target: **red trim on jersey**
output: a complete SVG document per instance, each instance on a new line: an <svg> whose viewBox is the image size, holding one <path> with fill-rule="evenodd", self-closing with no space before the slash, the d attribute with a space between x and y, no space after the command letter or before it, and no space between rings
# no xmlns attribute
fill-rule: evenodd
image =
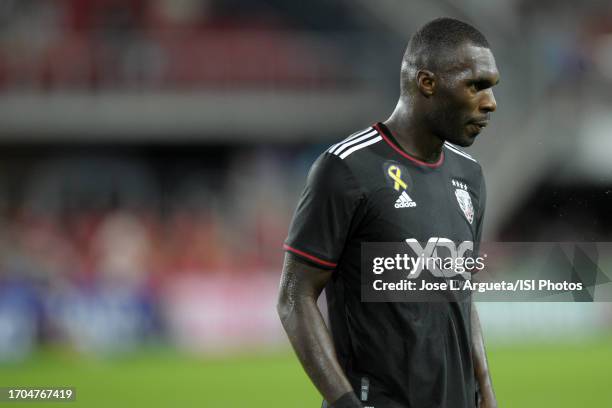
<svg viewBox="0 0 612 408"><path fill-rule="evenodd" d="M433 168L439 167L443 163L444 159L444 151L441 151L440 157L438 161L434 163L429 163L418 159L411 156L394 143L387 135L386 136L377 122L373 126L388 144L396 151L401 155L406 158L416 163L416 164L428 167Z"/></svg>
<svg viewBox="0 0 612 408"><path fill-rule="evenodd" d="M292 247L284 243L283 248L286 250L293 252L310 260L325 266L331 267L335 267L338 265L335 263L329 262L299 250Z"/></svg>

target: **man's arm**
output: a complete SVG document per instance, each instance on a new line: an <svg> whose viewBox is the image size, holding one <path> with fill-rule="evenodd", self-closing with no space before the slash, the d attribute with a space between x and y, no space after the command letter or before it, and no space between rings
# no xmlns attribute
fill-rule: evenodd
<svg viewBox="0 0 612 408"><path fill-rule="evenodd" d="M473 359L475 374L477 380L480 388L481 399L478 403L478 408L497 408L497 403L491 380L481 327L479 318L475 303L472 300L471 315L472 345L473 353Z"/></svg>
<svg viewBox="0 0 612 408"><path fill-rule="evenodd" d="M310 266L300 261L290 253L286 253L285 258L277 307L280 319L292 345L304 369L314 384L326 400L330 402L334 408L339 407L353 408L362 407L351 386L337 360L331 337L316 302L321 292L332 275L332 271Z"/></svg>

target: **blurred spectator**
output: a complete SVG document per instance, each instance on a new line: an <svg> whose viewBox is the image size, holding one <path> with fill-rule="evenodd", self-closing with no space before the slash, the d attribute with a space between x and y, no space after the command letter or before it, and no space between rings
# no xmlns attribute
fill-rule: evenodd
<svg viewBox="0 0 612 408"><path fill-rule="evenodd" d="M347 42L335 44L312 31L327 28L337 30L346 29L350 13L345 13L341 2L332 4L318 0L308 3L308 13L304 13L303 6L288 6L283 2L199 0L132 0L128 1L106 0L45 0L41 1L5 1L0 9L0 20L6 23L0 31L0 89L72 90L95 91L101 89L172 89L197 86L212 88L245 86L258 87L269 85L288 87L342 85L357 75L356 67L344 63L336 56L344 53ZM305 29L313 32L307 36L302 35Z"/></svg>

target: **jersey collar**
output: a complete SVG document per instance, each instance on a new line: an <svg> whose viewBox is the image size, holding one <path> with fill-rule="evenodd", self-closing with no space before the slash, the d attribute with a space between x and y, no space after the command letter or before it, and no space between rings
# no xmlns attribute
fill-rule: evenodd
<svg viewBox="0 0 612 408"><path fill-rule="evenodd" d="M440 167L443 163L445 158L444 151L441 152L440 157L437 162L433 163L425 162L416 158L412 156L407 152L399 145L389 129L381 122L376 122L373 126L378 132L389 146L402 156L414 163L420 166L423 166L431 168L435 168Z"/></svg>

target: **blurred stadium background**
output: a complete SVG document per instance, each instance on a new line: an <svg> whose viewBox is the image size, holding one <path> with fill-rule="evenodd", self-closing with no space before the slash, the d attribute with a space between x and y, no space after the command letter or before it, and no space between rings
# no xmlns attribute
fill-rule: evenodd
<svg viewBox="0 0 612 408"><path fill-rule="evenodd" d="M387 116L397 100L399 63L409 34L429 19L444 15L468 20L482 29L491 41L503 78L496 90L499 111L471 152L483 163L489 191L486 239L510 241L612 241L612 203L612 7L609 1L348 0L296 2L273 0L1 0L0 5L0 386L76 386L79 406L315 407L320 399L292 355L275 315L275 299L282 259L281 244L310 163L331 142ZM480 309L501 407L612 407L612 308L610 304L483 304Z"/></svg>

